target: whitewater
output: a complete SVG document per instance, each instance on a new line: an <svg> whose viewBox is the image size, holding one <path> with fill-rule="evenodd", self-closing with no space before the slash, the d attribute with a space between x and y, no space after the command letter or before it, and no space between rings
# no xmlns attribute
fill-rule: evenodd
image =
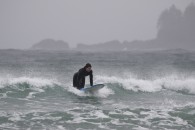
<svg viewBox="0 0 195 130"><path fill-rule="evenodd" d="M0 50L0 129L5 130L98 130L176 130L195 130L195 51L177 50L141 51L119 52L103 52L99 53L83 52L42 51L24 50ZM72 87L72 75L88 62L92 64L94 79L94 83L100 84L101 83L105 84L105 87L96 93L85 93ZM89 84L89 77L86 77L86 84Z"/></svg>

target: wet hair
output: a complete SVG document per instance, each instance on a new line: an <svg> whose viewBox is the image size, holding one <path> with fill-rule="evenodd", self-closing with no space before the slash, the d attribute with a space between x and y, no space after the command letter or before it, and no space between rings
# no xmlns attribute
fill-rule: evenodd
<svg viewBox="0 0 195 130"><path fill-rule="evenodd" d="M88 63L83 67L85 68L92 67L90 63Z"/></svg>

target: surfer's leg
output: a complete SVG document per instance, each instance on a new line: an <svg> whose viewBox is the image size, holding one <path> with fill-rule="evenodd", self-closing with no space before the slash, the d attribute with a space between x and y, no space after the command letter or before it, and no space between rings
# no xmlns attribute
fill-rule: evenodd
<svg viewBox="0 0 195 130"><path fill-rule="evenodd" d="M79 81L78 89L80 89L84 88L85 82L85 77L82 77Z"/></svg>
<svg viewBox="0 0 195 130"><path fill-rule="evenodd" d="M85 84L85 77L82 78L81 88L84 88Z"/></svg>
<svg viewBox="0 0 195 130"><path fill-rule="evenodd" d="M74 74L73 79L73 87L77 87L77 74Z"/></svg>

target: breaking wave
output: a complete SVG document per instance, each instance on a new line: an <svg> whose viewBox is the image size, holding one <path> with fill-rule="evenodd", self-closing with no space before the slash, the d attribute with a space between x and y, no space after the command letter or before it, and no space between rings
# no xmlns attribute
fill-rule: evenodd
<svg viewBox="0 0 195 130"><path fill-rule="evenodd" d="M85 93L71 86L70 83L65 84L61 83L55 79L36 78L26 77L21 77L17 78L4 78L0 79L0 98L12 97L21 98L32 98L40 95L47 96L53 96L51 95L60 96L65 96L68 94L74 94L74 95L83 97L90 96L102 97L103 98L107 97L112 94L114 94L114 92L110 89L107 86L100 90L96 93L92 94L93 93Z"/></svg>
<svg viewBox="0 0 195 130"><path fill-rule="evenodd" d="M59 90L60 83L53 79L36 78L26 77L21 77L17 78L1 78L0 81L0 92L1 98L9 96L10 97L26 98L30 98L34 97L34 95L42 93L44 93L49 90L58 88Z"/></svg>
<svg viewBox="0 0 195 130"><path fill-rule="evenodd" d="M166 89L166 90L170 90L187 94L195 94L195 78L193 77L187 77L189 78L184 77L172 76L165 77L154 79L141 79L129 77L130 78L124 78L112 76L97 76L96 79L97 82L100 82L106 84L116 84L126 90L130 90L136 92L140 92L138 91L145 92L157 92Z"/></svg>
<svg viewBox="0 0 195 130"><path fill-rule="evenodd" d="M183 78L175 76L172 76L154 79L153 80L145 79L132 78L132 77L128 78L124 78L112 76L97 76L94 78L96 83L104 83L106 86L95 94L87 93L82 92L74 88L69 84L64 84L59 82L55 79L35 78L28 77L10 78L1 78L0 81L0 98L12 97L25 98L32 98L41 95L46 96L50 95L61 96L67 95L66 93L70 94L74 94L74 95L83 97L90 96L94 96L104 98L119 92L123 90L120 89L126 90L129 90L133 92L158 92L163 90L167 90L176 92L184 94L195 94L195 78L191 77L187 78ZM128 95L128 91L127 92Z"/></svg>

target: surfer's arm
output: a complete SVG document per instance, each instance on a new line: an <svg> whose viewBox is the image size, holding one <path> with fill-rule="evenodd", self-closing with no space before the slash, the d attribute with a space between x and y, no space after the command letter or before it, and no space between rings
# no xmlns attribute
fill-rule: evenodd
<svg viewBox="0 0 195 130"><path fill-rule="evenodd" d="M90 85L93 86L93 72L91 70L90 77Z"/></svg>

